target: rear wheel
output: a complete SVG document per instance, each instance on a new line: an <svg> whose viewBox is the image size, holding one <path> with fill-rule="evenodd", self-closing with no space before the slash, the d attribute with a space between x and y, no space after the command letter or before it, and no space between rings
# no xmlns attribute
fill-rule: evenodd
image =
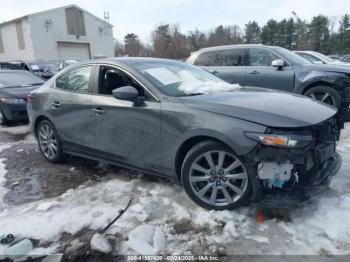
<svg viewBox="0 0 350 262"><path fill-rule="evenodd" d="M313 87L306 91L304 95L314 99L330 105L335 107L339 109L341 106L341 97L337 91L332 88L328 86L315 86L317 87Z"/></svg>
<svg viewBox="0 0 350 262"><path fill-rule="evenodd" d="M39 124L37 128L37 137L40 150L46 160L53 163L57 163L62 161L64 156L63 155L62 146L55 128L51 122L47 120L42 120Z"/></svg>
<svg viewBox="0 0 350 262"><path fill-rule="evenodd" d="M226 146L220 143L212 141L205 141L194 146L188 153L183 163L182 170L182 181L186 192L193 201L203 208L216 210L233 209L245 203L250 195L251 189L251 185L246 167L240 159Z"/></svg>

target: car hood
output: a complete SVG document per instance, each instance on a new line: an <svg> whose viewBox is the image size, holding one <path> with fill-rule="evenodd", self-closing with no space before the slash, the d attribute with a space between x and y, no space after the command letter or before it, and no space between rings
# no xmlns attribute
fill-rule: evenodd
<svg viewBox="0 0 350 262"><path fill-rule="evenodd" d="M348 65L338 64L305 64L302 66L310 70L321 71L332 72L341 73L350 74L350 68Z"/></svg>
<svg viewBox="0 0 350 262"><path fill-rule="evenodd" d="M14 87L0 88L0 93L1 97L6 98L19 98L26 99L27 95L31 92L40 87L40 85L36 85L34 86L28 86Z"/></svg>
<svg viewBox="0 0 350 262"><path fill-rule="evenodd" d="M193 108L201 110L238 118L264 125L269 127L292 128L304 127L314 125L330 118L336 114L336 109L332 107L313 100L309 98L291 93L281 92L277 92L272 90L252 87L245 87L232 92L222 92L214 94L184 97L182 100L185 105Z"/></svg>

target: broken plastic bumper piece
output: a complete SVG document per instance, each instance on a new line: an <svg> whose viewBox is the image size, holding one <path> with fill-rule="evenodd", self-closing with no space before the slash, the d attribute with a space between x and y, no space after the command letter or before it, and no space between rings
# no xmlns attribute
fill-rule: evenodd
<svg viewBox="0 0 350 262"><path fill-rule="evenodd" d="M339 154L335 152L331 157L327 159L323 166L317 174L309 184L297 184L289 190L282 190L266 192L263 194L260 200L258 200L256 204L260 207L269 208L289 208L294 207L306 201L311 197L318 194L322 192L328 188L332 178L339 170L342 162L342 158Z"/></svg>

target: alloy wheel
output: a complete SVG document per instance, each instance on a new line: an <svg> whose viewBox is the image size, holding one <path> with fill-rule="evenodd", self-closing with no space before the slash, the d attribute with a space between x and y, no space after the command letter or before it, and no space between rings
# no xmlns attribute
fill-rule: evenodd
<svg viewBox="0 0 350 262"><path fill-rule="evenodd" d="M327 92L313 92L309 94L308 95L308 96L315 100L317 100L330 105L333 106L337 105L336 104L335 98L329 93Z"/></svg>
<svg viewBox="0 0 350 262"><path fill-rule="evenodd" d="M46 124L42 124L39 129L38 134L39 145L43 154L44 154L46 158L50 159L54 159L57 155L58 151L58 146L56 137L53 129L50 125Z"/></svg>
<svg viewBox="0 0 350 262"><path fill-rule="evenodd" d="M248 174L242 162L237 157L230 153L220 150L216 150L203 153L193 162L190 168L189 179L191 188L196 196L206 203L215 206L225 206L238 201L244 194L248 188Z"/></svg>

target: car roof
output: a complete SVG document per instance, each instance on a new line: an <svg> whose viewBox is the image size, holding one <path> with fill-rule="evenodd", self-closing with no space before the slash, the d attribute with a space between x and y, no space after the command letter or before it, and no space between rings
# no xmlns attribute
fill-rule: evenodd
<svg viewBox="0 0 350 262"><path fill-rule="evenodd" d="M233 45L226 45L210 47L206 47L198 50L197 52L210 51L217 51L225 49L235 48L252 47L270 47L265 45L259 44L235 44Z"/></svg>

